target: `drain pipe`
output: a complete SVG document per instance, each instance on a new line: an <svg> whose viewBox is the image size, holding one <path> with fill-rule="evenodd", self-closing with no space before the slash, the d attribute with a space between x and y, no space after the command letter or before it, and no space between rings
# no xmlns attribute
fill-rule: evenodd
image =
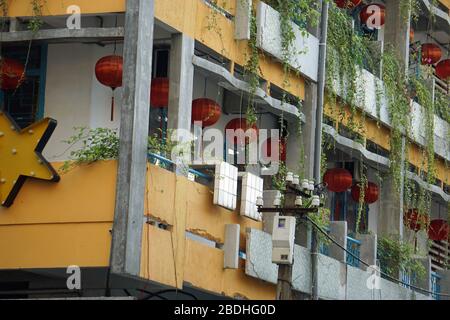
<svg viewBox="0 0 450 320"><path fill-rule="evenodd" d="M314 163L314 177L316 184L321 183L321 175L322 131L324 100L325 91L326 67L327 41L328 17L329 4L327 0L322 0L321 18L319 55L318 84L316 116L315 146ZM311 258L311 280L312 285L311 296L312 300L318 300L318 250L318 235L316 229L312 226Z"/></svg>

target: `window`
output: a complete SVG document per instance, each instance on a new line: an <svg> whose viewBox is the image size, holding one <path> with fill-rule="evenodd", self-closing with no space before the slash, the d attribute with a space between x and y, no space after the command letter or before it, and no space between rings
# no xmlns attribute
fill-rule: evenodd
<svg viewBox="0 0 450 320"><path fill-rule="evenodd" d="M285 228L286 226L286 219L279 219L278 226L278 228Z"/></svg>
<svg viewBox="0 0 450 320"><path fill-rule="evenodd" d="M47 56L47 45L38 45L33 46L29 49L28 45L22 46L10 46L2 48L2 56L8 58L17 60L26 66L25 79L21 85L17 90L0 90L0 109L5 109L22 129L37 121L44 117L46 64Z"/></svg>

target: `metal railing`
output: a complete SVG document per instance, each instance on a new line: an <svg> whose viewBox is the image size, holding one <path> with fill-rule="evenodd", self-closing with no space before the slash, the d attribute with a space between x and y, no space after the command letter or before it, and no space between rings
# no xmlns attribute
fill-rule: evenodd
<svg viewBox="0 0 450 320"><path fill-rule="evenodd" d="M357 257L360 258L360 250L361 242L349 236L347 236L347 250ZM351 266L359 268L360 264L360 262L350 254L346 254L346 263ZM323 242L321 242L319 246L319 253L320 253L324 255L329 256L329 244L327 244ZM329 234L329 229L324 229L328 232Z"/></svg>
<svg viewBox="0 0 450 320"><path fill-rule="evenodd" d="M431 272L431 286L432 290L431 291L433 292L432 297L436 300L440 300L440 295L441 291L440 284L441 277L435 272Z"/></svg>
<svg viewBox="0 0 450 320"><path fill-rule="evenodd" d="M357 257L360 258L360 250L361 242L351 237L347 236L347 250ZM347 254L346 260L348 265L350 265L359 268L360 264L359 260L349 254Z"/></svg>
<svg viewBox="0 0 450 320"><path fill-rule="evenodd" d="M403 270L401 272L400 270L401 281L404 282L399 284L402 286L402 287L410 289L410 287L413 283L413 278L410 273Z"/></svg>
<svg viewBox="0 0 450 320"><path fill-rule="evenodd" d="M175 163L171 160L164 157L158 154L152 153L148 153L148 159L150 163L165 169L172 172L175 170ZM213 179L213 177L197 170L191 169L192 168L188 169L189 174L193 175L195 180L198 178L205 180L209 182Z"/></svg>

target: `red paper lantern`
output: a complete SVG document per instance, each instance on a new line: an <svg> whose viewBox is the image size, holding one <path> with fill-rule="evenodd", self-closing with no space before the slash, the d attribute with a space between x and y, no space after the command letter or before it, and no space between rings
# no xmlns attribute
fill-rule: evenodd
<svg viewBox="0 0 450 320"><path fill-rule="evenodd" d="M154 78L151 82L151 106L154 108L164 108L168 107L169 101L169 79L167 78Z"/></svg>
<svg viewBox="0 0 450 320"><path fill-rule="evenodd" d="M449 235L450 228L448 222L445 220L440 219L436 219L431 221L428 232L429 239L436 241L443 241L448 239Z"/></svg>
<svg viewBox="0 0 450 320"><path fill-rule="evenodd" d="M122 86L123 62L123 57L116 55L110 55L102 58L96 63L95 70L96 77L99 82L106 86L110 87L113 91L117 88ZM111 122L114 118L114 96L113 94L111 105Z"/></svg>
<svg viewBox="0 0 450 320"><path fill-rule="evenodd" d="M14 90L20 86L24 79L25 70L23 65L18 61L13 59L5 58L0 59L0 88L4 90Z"/></svg>
<svg viewBox="0 0 450 320"><path fill-rule="evenodd" d="M436 67L436 74L440 79L444 80L448 80L450 77L450 59L445 59L438 63Z"/></svg>
<svg viewBox="0 0 450 320"><path fill-rule="evenodd" d="M352 177L351 173L347 170L342 168L334 168L326 171L325 176L324 174L323 180L327 185L328 190L335 192L343 192L347 190L351 187L352 183Z"/></svg>
<svg viewBox="0 0 450 320"><path fill-rule="evenodd" d="M441 48L437 45L433 43L426 43L421 46L422 65L432 65L436 63L440 60L442 56L442 52Z"/></svg>
<svg viewBox="0 0 450 320"><path fill-rule="evenodd" d="M192 123L197 121L201 121L203 127L206 127L214 125L220 119L221 115L221 107L214 101L210 99L205 98L201 98L193 101L192 106Z"/></svg>
<svg viewBox="0 0 450 320"><path fill-rule="evenodd" d="M420 213L419 213L418 209L409 209L404 215L404 224L409 227L412 231L417 232L426 227L429 223L429 219L428 215Z"/></svg>
<svg viewBox="0 0 450 320"><path fill-rule="evenodd" d="M385 23L385 6L382 4L371 4L364 6L360 13L360 16L361 22L370 28L376 28L378 29L382 27Z"/></svg>
<svg viewBox="0 0 450 320"><path fill-rule="evenodd" d="M363 1L361 0L335 0L336 5L340 8L344 8L349 9L356 7Z"/></svg>
<svg viewBox="0 0 450 320"><path fill-rule="evenodd" d="M248 144L253 141L257 140L258 132L259 131L256 124L250 125L245 118L236 118L228 122L228 123L225 127L225 133L228 137L227 130L232 130L234 131L239 130L243 130L236 133L234 137L234 144L239 145ZM244 134L249 133L248 137ZM233 140L228 142L233 143Z"/></svg>
<svg viewBox="0 0 450 320"><path fill-rule="evenodd" d="M367 204L371 204L376 202L379 198L379 187L375 183L369 182L365 189L364 196L364 202ZM352 199L356 202L359 202L360 198L360 188L359 184L354 184L351 190Z"/></svg>
<svg viewBox="0 0 450 320"><path fill-rule="evenodd" d="M286 139L282 138L278 140L279 146L279 159L283 162L285 162L287 158L287 144ZM263 147L263 155L266 159L265 160L267 161L271 159L272 155L272 138L269 138L264 142Z"/></svg>

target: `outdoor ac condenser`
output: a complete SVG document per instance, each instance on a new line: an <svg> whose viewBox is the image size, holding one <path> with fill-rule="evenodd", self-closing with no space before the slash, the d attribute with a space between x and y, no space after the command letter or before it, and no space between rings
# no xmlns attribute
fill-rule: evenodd
<svg viewBox="0 0 450 320"><path fill-rule="evenodd" d="M272 262L278 264L292 264L293 260L293 255L295 235L295 231L296 221L295 217L285 216L275 216L274 219L272 237Z"/></svg>

